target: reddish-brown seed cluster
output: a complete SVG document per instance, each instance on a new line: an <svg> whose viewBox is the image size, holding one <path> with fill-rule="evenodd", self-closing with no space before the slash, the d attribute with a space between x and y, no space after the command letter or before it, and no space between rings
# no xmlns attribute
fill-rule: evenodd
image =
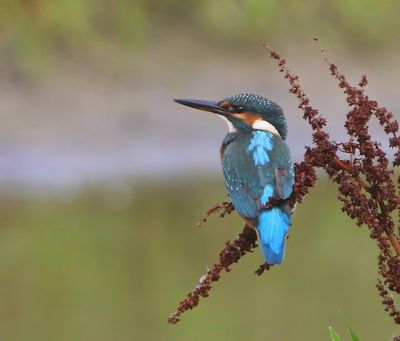
<svg viewBox="0 0 400 341"><path fill-rule="evenodd" d="M265 264L260 265L258 269L254 272L259 276L261 275L266 271L267 271L271 269L272 265L267 263L263 263Z"/></svg>
<svg viewBox="0 0 400 341"><path fill-rule="evenodd" d="M178 323L180 320L180 315L187 311L196 307L199 303L200 297L208 297L212 287L211 283L218 281L223 270L230 272L230 266L235 263L244 255L256 246L257 235L254 230L246 225L243 231L238 238L231 242L227 242L224 249L219 253L219 262L213 265L213 267L203 276L201 278L198 284L193 292L189 293L185 299L181 301L175 313L174 313L168 318L168 322L174 324Z"/></svg>
<svg viewBox="0 0 400 341"><path fill-rule="evenodd" d="M197 225L200 227L204 225L208 220L208 219L212 214L219 213L219 215L222 219L226 214L229 214L234 211L234 207L232 203L230 202L222 202L221 204L217 204L212 207L206 211L206 215L205 216Z"/></svg>
<svg viewBox="0 0 400 341"><path fill-rule="evenodd" d="M348 135L348 141L338 143L330 139L329 135L324 129L327 123L326 119L313 107L300 85L298 76L292 74L287 67L286 61L264 44L271 57L277 61L280 71L289 82L289 91L296 96L299 102L298 106L303 112L303 118L308 121L312 129L313 146L306 147L303 161L295 164L295 182L292 195L289 199L291 206L301 202L311 187L315 185L317 179L316 168L323 168L333 182L337 183L339 192L338 199L343 203L342 210L354 220L358 226L367 226L370 230L370 235L376 242L379 249L378 264L379 281L376 285L385 309L393 318L396 323L400 324L400 310L396 307L392 294L400 294L400 250L399 233L393 220L393 213L396 209L400 213L400 175L396 186L393 180L394 172L390 167L388 158L378 142L374 140L369 133L368 124L371 118L376 117L388 137L389 146L394 149L393 167L400 167L400 148L399 125L391 113L367 96L364 91L368 78L363 75L357 86L352 86L334 64L330 63L324 50L320 49L329 66L330 72L338 81L339 86L346 95L346 100L350 108L344 124ZM168 321L174 324L178 322L182 313L197 306L201 297L208 297L212 283L219 280L222 270L230 271L229 267L256 246L257 235L254 230L246 225L243 231L235 241L227 242L219 257L219 261L201 279L195 290L187 295L180 303L176 312L169 317ZM206 222L209 215L219 213L221 218L235 210L231 203L225 202L215 206L207 211L206 216L199 225ZM260 275L272 266L263 263L255 273ZM337 154L339 150L348 155L348 159L340 159Z"/></svg>
<svg viewBox="0 0 400 341"><path fill-rule="evenodd" d="M350 216L360 226L368 226L370 230L370 235L377 243L379 249L378 266L378 272L381 278L377 285L378 290L385 308L394 319L396 323L400 324L400 312L396 306L391 294L400 294L400 253L399 232L394 230L393 212L400 209L399 189L400 185L400 177L396 186L393 180L394 170L389 167L389 159L379 143L372 138L369 132L368 124L372 117L376 117L388 136L389 146L394 149L394 160L391 166L396 167L400 165L400 140L398 136L399 124L393 117L392 113L385 108L379 107L377 102L371 99L365 94L364 89L367 84L367 77L363 76L358 86L352 86L334 64L330 63L324 50L321 50L332 74L339 82L339 86L346 95L346 100L350 108L344 124L347 131L348 141L340 143L330 140L329 135L322 129L326 124L326 120L318 114L317 110L311 107L308 100L298 82L298 76L292 75L286 66L286 61L264 44L270 54L278 63L280 70L289 81L290 91L299 99L299 108L304 112L304 117L312 126L314 147L307 147L305 153L303 162L296 165L296 182L291 202L299 202L311 186L315 185L314 171L316 167L323 168L332 180L338 184L339 194L339 200L343 202L342 210ZM338 149L348 154L348 159L342 161L337 154ZM301 183L300 180L310 177L310 181Z"/></svg>

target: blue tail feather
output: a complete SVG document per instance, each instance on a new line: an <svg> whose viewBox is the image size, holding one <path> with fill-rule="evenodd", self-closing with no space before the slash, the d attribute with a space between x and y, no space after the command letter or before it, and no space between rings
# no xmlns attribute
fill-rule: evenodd
<svg viewBox="0 0 400 341"><path fill-rule="evenodd" d="M274 207L270 209L262 211L259 216L257 229L259 234L260 242L265 260L269 264L278 264L282 263L284 255L286 236L289 230L291 223L290 213L282 207Z"/></svg>

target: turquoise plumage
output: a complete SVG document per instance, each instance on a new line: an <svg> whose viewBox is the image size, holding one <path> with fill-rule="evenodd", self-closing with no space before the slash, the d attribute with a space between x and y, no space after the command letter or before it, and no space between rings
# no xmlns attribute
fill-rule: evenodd
<svg viewBox="0 0 400 341"><path fill-rule="evenodd" d="M284 201L274 208L265 208L272 198L285 200L290 196L294 182L294 173L289 150L285 142L279 137L270 132L257 130L247 132L237 132L229 138L229 143L224 146L224 152L222 156L222 164L226 187L230 194L233 205L240 215L250 220L257 229L260 238L260 242L265 259L270 264L280 264L283 259L285 240L291 224L290 209Z"/></svg>
<svg viewBox="0 0 400 341"><path fill-rule="evenodd" d="M248 224L257 230L261 247L265 260L269 264L279 264L283 261L286 237L291 225L291 209L286 201L292 193L295 174L288 147L285 141L287 133L286 121L281 108L276 104L260 96L249 94L233 95L219 102L214 102L194 100L175 100L179 103L202 110L214 112L226 118L231 124L231 131L224 139L221 148L221 158L225 184L235 208Z"/></svg>

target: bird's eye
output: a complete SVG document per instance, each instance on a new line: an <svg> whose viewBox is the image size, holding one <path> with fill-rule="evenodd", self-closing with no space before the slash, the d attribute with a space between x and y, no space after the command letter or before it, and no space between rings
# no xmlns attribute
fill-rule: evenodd
<svg viewBox="0 0 400 341"><path fill-rule="evenodd" d="M239 106L235 108L236 112L243 112L244 110L245 109L241 106Z"/></svg>

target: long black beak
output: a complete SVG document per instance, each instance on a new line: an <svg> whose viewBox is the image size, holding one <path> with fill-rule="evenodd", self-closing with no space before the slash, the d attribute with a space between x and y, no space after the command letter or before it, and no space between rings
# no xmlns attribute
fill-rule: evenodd
<svg viewBox="0 0 400 341"><path fill-rule="evenodd" d="M218 105L218 102L214 101L197 100L189 99L174 99L174 101L180 104L201 110L211 112L225 116L230 113L228 111Z"/></svg>

